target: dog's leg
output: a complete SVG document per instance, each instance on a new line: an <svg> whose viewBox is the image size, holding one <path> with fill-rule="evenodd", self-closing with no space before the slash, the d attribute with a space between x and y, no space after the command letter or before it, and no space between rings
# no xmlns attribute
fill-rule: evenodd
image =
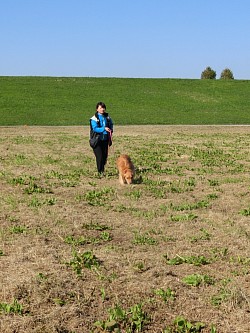
<svg viewBox="0 0 250 333"><path fill-rule="evenodd" d="M124 185L124 180L121 174L119 172L119 181L121 185Z"/></svg>

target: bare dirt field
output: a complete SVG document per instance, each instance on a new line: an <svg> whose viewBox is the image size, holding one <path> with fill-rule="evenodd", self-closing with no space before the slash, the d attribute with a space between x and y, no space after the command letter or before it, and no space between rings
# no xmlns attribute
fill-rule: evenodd
<svg viewBox="0 0 250 333"><path fill-rule="evenodd" d="M138 332L179 333L198 332L209 333L248 333L250 329L250 126L115 126L114 141L109 153L105 177L98 177L93 153L88 144L88 127L25 127L0 127L0 333L32 333ZM115 161L121 153L129 154L136 167L136 176L133 185L119 185Z"/></svg>

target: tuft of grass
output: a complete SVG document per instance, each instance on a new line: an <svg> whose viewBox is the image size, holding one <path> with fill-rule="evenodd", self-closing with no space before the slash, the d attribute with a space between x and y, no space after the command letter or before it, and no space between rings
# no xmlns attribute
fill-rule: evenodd
<svg viewBox="0 0 250 333"><path fill-rule="evenodd" d="M11 303L0 303L0 313L13 314L23 315L24 312L23 307L15 298L14 301Z"/></svg>
<svg viewBox="0 0 250 333"><path fill-rule="evenodd" d="M200 235L195 236L191 237L191 243L194 243L200 240L205 241L205 240L209 240L211 239L211 235L210 234L206 229L202 228L199 230L201 231Z"/></svg>
<svg viewBox="0 0 250 333"><path fill-rule="evenodd" d="M205 327L206 326L204 323L200 322L196 322L194 323L181 316L179 316L175 318L175 319L172 327L168 327L162 332L165 333L198 333L202 331Z"/></svg>
<svg viewBox="0 0 250 333"><path fill-rule="evenodd" d="M144 233L144 234L139 232L135 232L134 235L133 244L140 245L157 245L158 241L150 236L148 233Z"/></svg>
<svg viewBox="0 0 250 333"><path fill-rule="evenodd" d="M171 215L170 217L171 221L176 222L187 221L191 221L197 219L198 216L194 214L182 214L177 215Z"/></svg>
<svg viewBox="0 0 250 333"><path fill-rule="evenodd" d="M214 279L211 277L207 275L194 274L186 276L182 280L183 282L188 285L197 287L198 286L201 284L211 285L214 284Z"/></svg>
<svg viewBox="0 0 250 333"><path fill-rule="evenodd" d="M110 187L105 187L100 190L92 190L88 191L85 195L78 195L76 198L77 202L78 201L86 200L89 205L94 206L103 206L109 201L111 197L114 193L114 189Z"/></svg>
<svg viewBox="0 0 250 333"><path fill-rule="evenodd" d="M176 296L175 297L175 292L170 288L168 286L168 288L164 290L163 288L158 289L154 290L155 295L156 295L160 296L162 300L166 303L170 300L174 300Z"/></svg>
<svg viewBox="0 0 250 333"><path fill-rule="evenodd" d="M79 253L74 250L73 251L73 257L69 262L65 263L72 268L76 273L79 278L82 274L82 269L84 268L91 269L96 268L94 269L99 268L100 264L100 262L96 256L91 252L93 251L87 251L83 253Z"/></svg>
<svg viewBox="0 0 250 333"><path fill-rule="evenodd" d="M30 182L29 186L28 187L24 189L24 193L29 194L29 195L35 193L53 193L53 191L51 189L42 187L43 186L40 186L33 182Z"/></svg>
<svg viewBox="0 0 250 333"><path fill-rule="evenodd" d="M244 208L246 209L242 209L240 212L241 215L246 216L250 216L250 208Z"/></svg>
<svg viewBox="0 0 250 333"><path fill-rule="evenodd" d="M28 229L27 228L26 226L16 225L10 228L10 232L14 234L21 234L26 233Z"/></svg>
<svg viewBox="0 0 250 333"><path fill-rule="evenodd" d="M169 265L179 265L184 263L191 264L195 265L196 266L206 265L210 263L210 260L208 259L204 256L181 256L177 255L177 256L171 259L166 255L163 257L166 259L166 263Z"/></svg>
<svg viewBox="0 0 250 333"><path fill-rule="evenodd" d="M104 224L96 223L90 222L92 223L84 223L82 227L85 229L89 230L93 230L102 231L109 230L112 228Z"/></svg>
<svg viewBox="0 0 250 333"><path fill-rule="evenodd" d="M129 333L138 332L138 333L143 331L143 329L150 320L150 318L147 313L143 310L143 306L141 302L132 306L127 310L123 309L118 303L112 308L108 308L109 315L109 319L100 321L100 319L94 323L94 325L104 331L117 332L125 332Z"/></svg>

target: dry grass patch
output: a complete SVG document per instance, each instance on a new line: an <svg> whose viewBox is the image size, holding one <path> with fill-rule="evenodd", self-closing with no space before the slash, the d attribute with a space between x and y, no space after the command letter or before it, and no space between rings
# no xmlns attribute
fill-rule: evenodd
<svg viewBox="0 0 250 333"><path fill-rule="evenodd" d="M250 186L249 174L250 164L249 151L250 139L248 127L148 126L116 127L113 146L110 152L105 178L96 177L94 156L88 144L88 127L29 127L1 128L0 145L0 180L1 184L0 203L0 331L8 333L51 332L69 333L96 332L156 332L163 333L186 332L248 332L250 319L250 254L249 200ZM136 167L135 183L131 186L120 186L115 163L117 156L123 153L130 155Z"/></svg>

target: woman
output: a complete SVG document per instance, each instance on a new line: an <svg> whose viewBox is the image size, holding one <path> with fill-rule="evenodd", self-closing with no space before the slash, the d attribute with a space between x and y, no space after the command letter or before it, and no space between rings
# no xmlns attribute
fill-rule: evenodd
<svg viewBox="0 0 250 333"><path fill-rule="evenodd" d="M90 138L97 137L98 139L95 145L96 146L92 146L94 154L95 154L96 160L97 169L99 174L100 175L104 173L104 168L107 161L108 153L108 148L112 143L113 123L111 119L106 111L106 105L102 102L98 102L96 106L96 112L94 116L90 120Z"/></svg>

